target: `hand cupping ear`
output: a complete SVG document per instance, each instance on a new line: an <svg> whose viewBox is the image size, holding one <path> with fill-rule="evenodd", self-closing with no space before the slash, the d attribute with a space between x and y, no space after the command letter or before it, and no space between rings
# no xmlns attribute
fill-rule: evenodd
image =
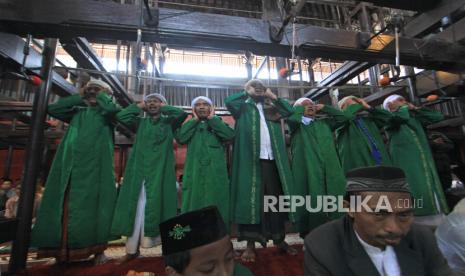
<svg viewBox="0 0 465 276"><path fill-rule="evenodd" d="M137 105L140 109L145 110L146 108L145 102L143 101L139 102Z"/></svg>
<svg viewBox="0 0 465 276"><path fill-rule="evenodd" d="M253 86L249 86L246 91L247 93L248 94L253 96L254 94L255 96L255 88Z"/></svg>

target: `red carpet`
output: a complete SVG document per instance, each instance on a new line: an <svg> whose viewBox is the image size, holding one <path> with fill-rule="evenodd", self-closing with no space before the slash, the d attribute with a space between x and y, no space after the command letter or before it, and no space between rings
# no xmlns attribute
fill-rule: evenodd
<svg viewBox="0 0 465 276"><path fill-rule="evenodd" d="M101 275L117 276L126 274L129 270L134 270L138 272L152 272L159 273L156 275L164 276L164 263L162 257L151 257L143 258L141 257L121 265L117 265L112 262L97 266L92 266L91 262L87 262L72 264L65 266L51 265L34 267L19 275L42 275L46 276L55 275L65 275L69 276L80 275L88 276ZM303 275L303 253L300 245L295 246L299 253L297 256L290 256L286 254L281 254L276 248L258 249L257 262L250 264L244 264L257 276L280 276L287 275L298 276Z"/></svg>

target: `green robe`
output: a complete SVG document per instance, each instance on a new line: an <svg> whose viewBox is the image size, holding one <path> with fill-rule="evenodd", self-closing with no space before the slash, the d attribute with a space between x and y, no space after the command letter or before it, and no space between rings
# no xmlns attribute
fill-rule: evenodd
<svg viewBox="0 0 465 276"><path fill-rule="evenodd" d="M315 119L310 125L303 125L302 120L304 112L304 106L297 106L293 115L288 118L288 123L291 129L292 167L296 189L296 194L303 196L311 195L311 204L314 209L317 206L316 201L317 196L325 195L342 196L345 194L346 179L339 160L334 142L333 130L346 119L342 112L331 107L325 105L321 112L330 114L333 118ZM318 226L327 222L332 219L340 218L344 213L333 212L329 213L317 212L319 213L309 213L304 206L297 209L297 230L301 233L307 233Z"/></svg>
<svg viewBox="0 0 465 276"><path fill-rule="evenodd" d="M263 201L263 197L260 167L260 115L255 103L244 91L230 96L224 100L227 108L236 120L235 129L235 136L232 165L231 186L232 190L231 195L233 222L240 224L260 224ZM293 177L291 171L280 122L267 121L267 126L269 131L274 157L279 174L283 192L286 195L291 195L293 187ZM293 111L288 102L282 99L278 99L273 102L278 111L283 117L287 117L291 115ZM294 221L293 213L290 213L290 219Z"/></svg>
<svg viewBox="0 0 465 276"><path fill-rule="evenodd" d="M389 148L392 159L394 165L403 169L413 195L417 200L423 198L423 207L415 209L415 215L429 215L438 214L439 212L436 206L433 193L437 194L437 199L443 212L447 213L448 209L440 181L425 132L422 126L443 120L443 116L441 113L431 110L423 108L417 110L409 111L407 106L403 106L398 111L391 114L388 126L386 127L389 137Z"/></svg>
<svg viewBox="0 0 465 276"><path fill-rule="evenodd" d="M32 246L44 248L60 248L62 239L62 219L64 198L66 190L69 189L67 226L68 230L67 248L83 248L107 242L110 238L110 229L117 192L115 184L113 152L114 152L113 135L114 135L112 122L119 109L106 94L98 93L96 107L87 107L79 94L63 98L48 107L48 114L70 124L59 146L52 165L35 225L32 234Z"/></svg>
<svg viewBox="0 0 465 276"><path fill-rule="evenodd" d="M246 267L239 263L235 263L234 270L234 276L253 276L254 274Z"/></svg>
<svg viewBox="0 0 465 276"><path fill-rule="evenodd" d="M155 121L150 117L140 117L141 110L136 104L132 104L117 114L120 121L128 125L135 125L137 129L136 138L125 171L123 183L118 196L111 232L115 235L122 236L132 236L139 196L143 182L146 192L146 200L144 222L144 237L155 237L159 235L159 223L176 215L176 187L175 164L173 145L173 133L185 119L187 115L182 109L167 105L161 107L161 117Z"/></svg>
<svg viewBox="0 0 465 276"><path fill-rule="evenodd" d="M182 196L182 213L192 211L212 205L217 206L227 226L230 224L230 187L224 149L222 142L233 139L234 135L234 130L221 120L220 117L214 116L211 120L201 121L192 119L185 123L176 133L176 140L181 144L187 144L187 152L183 175Z"/></svg>
<svg viewBox="0 0 465 276"><path fill-rule="evenodd" d="M344 171L345 172L357 168L377 165L375 160L372 155L372 151L370 142L366 135L357 126L355 122L357 116L361 116L364 124L368 130L377 146L381 154L381 165L391 165L391 161L386 149L383 138L380 133L380 129L385 126L386 123L385 118L387 111L377 108L368 109L369 115L357 115L357 112L363 109L363 106L359 104L352 104L342 111L345 117L343 125L336 130L336 138L338 151Z"/></svg>

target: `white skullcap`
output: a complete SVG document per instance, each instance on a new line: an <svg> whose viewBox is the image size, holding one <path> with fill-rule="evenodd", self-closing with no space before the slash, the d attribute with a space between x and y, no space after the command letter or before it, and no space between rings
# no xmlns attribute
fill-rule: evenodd
<svg viewBox="0 0 465 276"><path fill-rule="evenodd" d="M153 93L146 95L144 98L144 102L146 102L149 98L153 98L154 97L160 100L161 102L166 104L167 103L166 98L162 95L158 93Z"/></svg>
<svg viewBox="0 0 465 276"><path fill-rule="evenodd" d="M90 81L87 82L86 86L98 86L102 87L102 88L107 90L111 93L112 93L112 89L111 89L110 85L103 81L98 79L91 78Z"/></svg>
<svg viewBox="0 0 465 276"><path fill-rule="evenodd" d="M207 102L212 106L213 104L210 98L203 96L199 96L195 98L194 98L191 103L191 107L194 108L195 104L200 100L203 100Z"/></svg>
<svg viewBox="0 0 465 276"><path fill-rule="evenodd" d="M257 79L251 79L253 80L249 80L244 86L244 87L246 91L248 90L250 86L253 86L258 84L262 86L264 86L263 82L261 80Z"/></svg>
<svg viewBox="0 0 465 276"><path fill-rule="evenodd" d="M302 102L309 101L312 103L315 103L310 99L305 97L301 97L303 98L299 98L298 101L297 99L293 105L294 107L300 105L301 105L304 103Z"/></svg>
<svg viewBox="0 0 465 276"><path fill-rule="evenodd" d="M404 98L403 97L397 94L393 94L386 98L383 102L383 108L388 111L390 111L389 107L389 103L391 103L400 98Z"/></svg>
<svg viewBox="0 0 465 276"><path fill-rule="evenodd" d="M351 96L347 96L341 99L338 103L339 110L340 108L342 111L342 107L347 100L351 99L355 99L358 98L352 95Z"/></svg>

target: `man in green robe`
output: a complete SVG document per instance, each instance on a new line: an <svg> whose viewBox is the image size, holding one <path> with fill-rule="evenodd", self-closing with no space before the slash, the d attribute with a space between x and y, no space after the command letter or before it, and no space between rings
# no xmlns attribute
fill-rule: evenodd
<svg viewBox="0 0 465 276"><path fill-rule="evenodd" d="M340 121L344 122L345 118L342 112L330 106L320 104L316 104L308 98L299 98L294 105L294 114L287 119L291 131L292 167L296 189L296 194L304 197L309 195L312 208L316 208L317 197L326 195L337 196L343 196L345 192L346 180L339 160L334 142L333 132L339 125ZM337 218L341 217L343 213L333 212L329 213L319 212L310 212L303 206L297 209L297 229L300 233L301 237L305 237L307 233L320 225ZM315 117L320 113L331 115L333 117L319 118Z"/></svg>
<svg viewBox="0 0 465 276"><path fill-rule="evenodd" d="M378 108L372 108L362 99L352 96L348 96L339 101L338 105L343 112L345 119L341 127L336 130L336 139L338 152L345 173L352 169L377 165L390 165L391 161L386 149L383 138L380 133L380 129L385 126L386 111Z"/></svg>
<svg viewBox="0 0 465 276"><path fill-rule="evenodd" d="M55 257L58 263L87 258L95 253L95 262L100 264L104 259L104 251L110 238L110 230L114 207L117 194L115 183L113 154L114 150L113 140L114 130L112 122L120 108L114 104L105 92L110 93L111 89L105 82L98 80L90 80L79 94L62 98L57 102L48 106L48 114L69 124L68 128L59 146L50 170L37 220L32 232L32 245L39 248L38 257Z"/></svg>
<svg viewBox="0 0 465 276"><path fill-rule="evenodd" d="M220 212L228 228L230 224L230 186L223 144L223 142L233 139L235 131L222 121L220 117L216 116L211 99L203 96L198 96L192 101L192 105L193 118L184 124L177 132L175 136L179 144L188 144L185 164L183 172L182 199L182 211L183 213L212 205L216 206Z"/></svg>
<svg viewBox="0 0 465 276"><path fill-rule="evenodd" d="M238 224L238 240L247 240L247 247L242 256L243 261L255 261L255 241L265 246L270 238L280 249L292 254L296 254L295 250L284 241L285 235L284 225L289 216L285 213L273 212L264 212L264 196L292 195L293 183L293 178L280 122L280 118L290 116L293 112L292 108L287 101L280 99L268 89L258 80L252 80L245 84L245 92L232 95L225 99L226 106L236 121L235 128L235 137L233 153L231 182L232 192L232 209L233 221ZM289 213L293 222L293 214Z"/></svg>
<svg viewBox="0 0 465 276"><path fill-rule="evenodd" d="M439 112L424 108L417 107L408 102L401 95L392 95L385 99L383 106L387 111L391 112L389 120L386 128L389 138L389 148L392 159L394 165L403 169L405 173L414 198L422 201L422 206L415 209L415 215L420 216L432 216L424 219L429 220L440 217L442 213L448 213L448 208L429 145L423 126L443 120L443 115Z"/></svg>
<svg viewBox="0 0 465 276"><path fill-rule="evenodd" d="M115 235L128 237L126 244L126 255L119 260L120 263L136 258L139 254L139 245L145 248L156 246L156 238L159 234L158 223L176 215L176 187L175 162L173 148L173 134L188 115L181 109L168 105L163 95L156 93L146 95L143 102L129 106L117 114L119 120L127 125L137 127L137 131L131 154L126 167L122 186L119 193L112 224L111 233ZM147 117L140 116L142 110L146 111Z"/></svg>

